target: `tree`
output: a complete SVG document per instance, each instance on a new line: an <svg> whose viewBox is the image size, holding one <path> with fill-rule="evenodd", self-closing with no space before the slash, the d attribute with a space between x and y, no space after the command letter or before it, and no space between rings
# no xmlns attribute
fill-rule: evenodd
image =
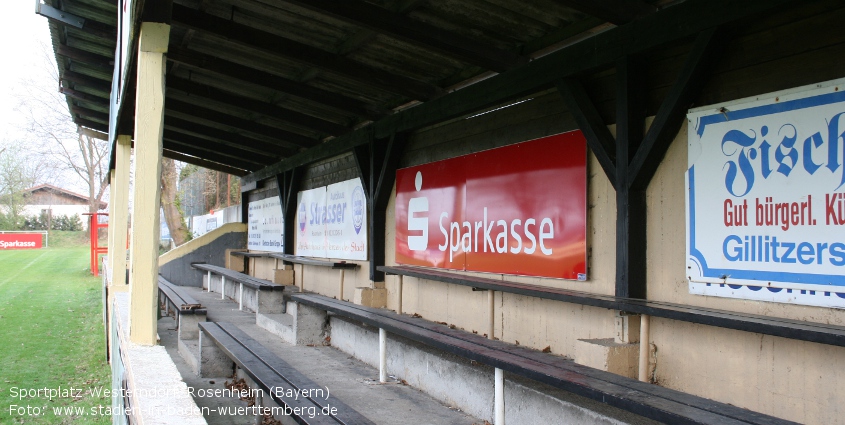
<svg viewBox="0 0 845 425"><path fill-rule="evenodd" d="M15 143L0 149L0 214L0 227L7 229L19 229L23 224L26 201L24 193L25 189L35 186L46 173L47 167L35 157L28 155L24 147L19 143Z"/></svg>
<svg viewBox="0 0 845 425"><path fill-rule="evenodd" d="M161 194L160 199L162 208L164 212L164 217L172 238L175 245L179 246L190 240L190 234L184 220L184 214L180 207L179 197L177 197L177 188L176 186L179 175L177 171L176 162L169 158L163 158L161 176Z"/></svg>
<svg viewBox="0 0 845 425"><path fill-rule="evenodd" d="M72 120L67 99L54 88L61 86L58 70L52 56L52 50L42 43L41 48L42 66L39 67L40 72L30 76L20 86L23 93L18 95L19 103L18 110L26 116L28 132L34 140L30 141L31 145L40 147L39 152L59 169L78 177L87 190L89 201L89 212L96 212L104 197L109 180L107 159L108 151L108 142L91 136L91 132L82 132ZM45 80L53 82L52 87L43 85Z"/></svg>

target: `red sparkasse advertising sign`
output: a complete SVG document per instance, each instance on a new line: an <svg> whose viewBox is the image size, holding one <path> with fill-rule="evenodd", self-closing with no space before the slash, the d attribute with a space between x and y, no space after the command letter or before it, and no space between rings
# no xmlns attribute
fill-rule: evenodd
<svg viewBox="0 0 845 425"><path fill-rule="evenodd" d="M0 234L0 250L13 249L31 249L42 248L42 234L36 233L11 233L7 234Z"/></svg>
<svg viewBox="0 0 845 425"><path fill-rule="evenodd" d="M580 130L399 170L396 181L396 263L460 270L586 280L586 142Z"/></svg>

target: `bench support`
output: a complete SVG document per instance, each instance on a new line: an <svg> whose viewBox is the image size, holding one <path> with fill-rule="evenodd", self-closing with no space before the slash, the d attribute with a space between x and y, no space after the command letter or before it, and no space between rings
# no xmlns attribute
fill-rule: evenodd
<svg viewBox="0 0 845 425"><path fill-rule="evenodd" d="M201 321L206 321L206 314L183 314L177 310L178 324L178 340L196 340L199 336L198 323Z"/></svg>
<svg viewBox="0 0 845 425"><path fill-rule="evenodd" d="M505 425L505 416L504 393L504 374L503 369L495 368L494 409L495 414L494 419L494 425Z"/></svg>
<svg viewBox="0 0 845 425"><path fill-rule="evenodd" d="M379 379L381 383L387 383L386 358L386 338L387 332L383 328L379 328Z"/></svg>
<svg viewBox="0 0 845 425"><path fill-rule="evenodd" d="M231 375L233 370L233 361L215 344L213 340L206 336L204 332L199 332L200 359L199 366L199 376L203 378L210 377L227 377Z"/></svg>
<svg viewBox="0 0 845 425"><path fill-rule="evenodd" d="M225 276L221 276L221 300L225 300L225 284L226 280Z"/></svg>
<svg viewBox="0 0 845 425"><path fill-rule="evenodd" d="M326 311L296 302L288 302L284 313L291 317L274 317L266 313L259 312L256 316L256 324L277 336L287 343L295 345L321 345L324 341L324 325L327 319Z"/></svg>
<svg viewBox="0 0 845 425"><path fill-rule="evenodd" d="M648 373L648 357L650 350L649 342L650 340L650 317L647 315L641 315L640 320L640 338L638 376L639 381L649 382Z"/></svg>
<svg viewBox="0 0 845 425"><path fill-rule="evenodd" d="M243 283L239 283L239 292L238 297L239 311L242 311L243 309Z"/></svg>

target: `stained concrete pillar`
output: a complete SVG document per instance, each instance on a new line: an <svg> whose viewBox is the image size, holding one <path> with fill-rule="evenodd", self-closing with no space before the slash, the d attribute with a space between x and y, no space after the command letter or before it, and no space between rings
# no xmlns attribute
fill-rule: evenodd
<svg viewBox="0 0 845 425"><path fill-rule="evenodd" d="M135 132L134 194L132 212L132 234L130 252L130 340L141 345L156 345L158 252L160 233L160 180L162 156L162 142L164 115L165 67L170 28L167 24L143 22L141 26L137 64L137 78Z"/></svg>

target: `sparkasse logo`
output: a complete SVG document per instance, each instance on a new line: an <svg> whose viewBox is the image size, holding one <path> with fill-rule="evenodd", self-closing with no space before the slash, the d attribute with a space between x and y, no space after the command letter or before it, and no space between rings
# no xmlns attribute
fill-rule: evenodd
<svg viewBox="0 0 845 425"><path fill-rule="evenodd" d="M421 215L429 211L429 201L427 197L417 197L409 199L408 210L408 231L421 231L422 235L409 235L407 241L409 249L415 251L425 251L428 247L428 226L429 228L428 214ZM417 171L415 178L415 188L417 192L421 192L423 177L421 171Z"/></svg>

